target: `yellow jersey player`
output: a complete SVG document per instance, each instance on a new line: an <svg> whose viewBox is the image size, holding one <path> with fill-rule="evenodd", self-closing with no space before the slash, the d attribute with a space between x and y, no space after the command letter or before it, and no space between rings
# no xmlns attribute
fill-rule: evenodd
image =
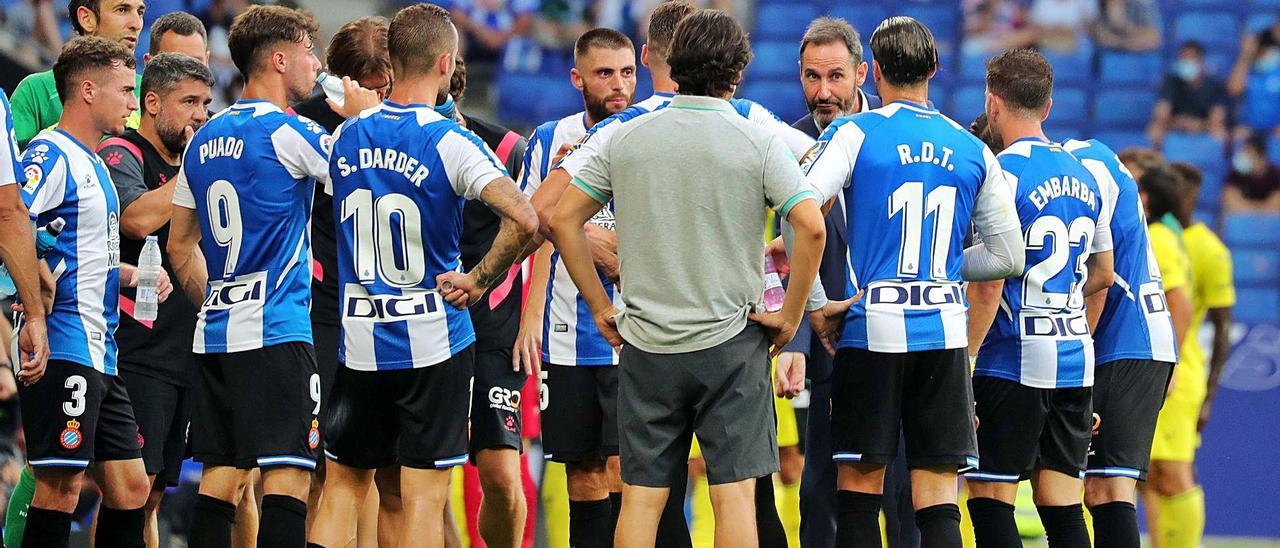
<svg viewBox="0 0 1280 548"><path fill-rule="evenodd" d="M1173 165L1182 177L1184 185L1177 215L1182 231L1182 244L1188 258L1191 278L1188 288L1192 307L1190 330L1181 347L1181 361L1175 372L1172 389L1159 416L1151 457L1150 490L1148 494L1148 530L1152 532L1153 545L1159 548L1194 548L1199 545L1203 534L1205 517L1204 494L1197 481L1194 468L1194 458L1216 386L1229 352L1232 308L1235 301L1230 251L1205 224L1192 220L1192 213L1201 185L1201 175L1198 169L1188 164L1178 163ZM1214 326L1212 353L1206 368L1206 354L1197 335L1207 316Z"/></svg>

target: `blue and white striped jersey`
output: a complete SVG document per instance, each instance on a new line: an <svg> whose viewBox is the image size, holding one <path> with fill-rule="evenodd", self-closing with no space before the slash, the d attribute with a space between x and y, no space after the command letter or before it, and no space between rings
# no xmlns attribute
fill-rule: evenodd
<svg viewBox="0 0 1280 548"><path fill-rule="evenodd" d="M988 147L938 111L905 102L893 102L879 109L835 120L801 162L808 180L823 201L843 191L847 223L848 295L865 290L865 296L849 310L838 346L888 353L899 353L967 347L967 308L960 274L964 243L972 222L982 234L996 234L1018 229L1011 185Z"/></svg>
<svg viewBox="0 0 1280 548"><path fill-rule="evenodd" d="M216 115L194 135L183 156L183 167L175 181L174 205L195 210L200 220L201 248L207 264L208 286L198 317L192 350L198 354L246 351L289 342L312 342L309 310L311 269L309 231L313 188L316 181L327 184L330 137L322 127L305 117L289 115L265 100L241 100Z"/></svg>
<svg viewBox="0 0 1280 548"><path fill-rule="evenodd" d="M589 307L579 293L557 251L551 257L551 274L546 291L543 327L542 360L552 364L570 366L608 366L618 364L618 354L598 331ZM547 122L535 129L527 149L521 185L527 195L532 196L550 171L552 160L563 145L578 143L587 133L585 113L577 113L556 121ZM613 206L611 202L593 217L589 222L612 230L614 226ZM601 279L606 291L620 310L623 306L621 296L616 284L601 274Z"/></svg>
<svg viewBox="0 0 1280 548"><path fill-rule="evenodd" d="M90 367L107 375L116 375L117 348L114 336L118 321L120 248L118 196L106 166L96 154L59 128L40 133L29 143L22 160L25 178L22 196L36 223L42 226L60 217L66 222L55 246L44 256L57 282L52 312L46 320L52 359L65 360Z"/></svg>
<svg viewBox="0 0 1280 548"><path fill-rule="evenodd" d="M480 138L437 113L428 105L401 106L387 101L340 126L336 132L330 168L335 219L342 330L339 358L350 369L368 371L394 370L425 367L441 363L476 341L469 313L446 303L436 289L436 275L461 269L459 242L463 227L463 209L467 199L477 199L487 184L508 174Z"/></svg>
<svg viewBox="0 0 1280 548"><path fill-rule="evenodd" d="M12 116L12 110L5 92L0 89L0 186L15 184L23 178L19 149L16 142L15 131Z"/></svg>
<svg viewBox="0 0 1280 548"><path fill-rule="evenodd" d="M1111 250L1109 201L1089 171L1060 145L1032 138L1015 141L996 157L1011 181L1016 181L1015 202L1025 241L1025 271L1019 276L1005 279L999 311L978 355L974 376L994 376L1038 389L1092 387L1094 366L1092 341L1084 308L1084 286L1088 276L1086 261L1090 255Z"/></svg>
<svg viewBox="0 0 1280 548"><path fill-rule="evenodd" d="M1094 352L1097 363L1103 364L1123 359L1152 360L1176 364L1178 358L1175 332L1165 296L1159 268L1150 244L1145 213L1139 194L1136 181L1108 146L1096 140L1083 141L1069 140L1063 146L1081 161L1104 189L1104 193L1115 197L1111 219L1114 254L1115 282L1107 291L1106 304L1094 333Z"/></svg>

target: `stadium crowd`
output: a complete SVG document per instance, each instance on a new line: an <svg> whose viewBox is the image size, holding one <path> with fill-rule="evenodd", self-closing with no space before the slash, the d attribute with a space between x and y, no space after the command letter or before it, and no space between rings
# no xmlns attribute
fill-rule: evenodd
<svg viewBox="0 0 1280 548"><path fill-rule="evenodd" d="M1112 53L1140 59L1166 48L1167 6L1150 0L974 1L944 8L964 17L938 26L939 17L833 17L786 3L714 2L705 10L682 0L470 2L394 6L394 16L356 18L320 44L315 18L293 6L218 0L150 5L142 0L71 0L62 15L46 0L2 5L7 30L31 36L27 57L54 61L5 93L0 180L0 254L12 279L13 337L6 325L0 387L6 546L350 546L444 545L715 546L1021 546L1021 537L1047 535L1050 546L1139 546L1139 499L1155 547L1199 546L1205 509L1193 462L1228 354L1236 295L1231 253L1214 231L1280 215L1280 20L1250 23L1227 75L1201 41L1176 41L1163 80L1150 82L1149 121L1094 135L1074 111L1106 108L1076 98L1075 58L1102 67ZM164 266L155 287L139 287L144 241L156 235ZM55 220L66 225L50 247L37 245ZM1015 519L1015 505L1033 506L1040 520ZM763 45L738 20L753 20Z"/></svg>

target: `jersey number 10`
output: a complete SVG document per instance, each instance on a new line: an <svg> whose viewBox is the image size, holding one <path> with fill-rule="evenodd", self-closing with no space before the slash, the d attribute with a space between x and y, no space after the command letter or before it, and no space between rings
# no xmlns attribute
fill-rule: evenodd
<svg viewBox="0 0 1280 548"><path fill-rule="evenodd" d="M409 196L396 193L382 195L375 200L370 189L356 189L341 201L341 222L353 220L353 250L355 273L360 283L371 283L379 280L394 287L411 287L419 285L425 279L426 267L422 244L421 215L417 205Z"/></svg>

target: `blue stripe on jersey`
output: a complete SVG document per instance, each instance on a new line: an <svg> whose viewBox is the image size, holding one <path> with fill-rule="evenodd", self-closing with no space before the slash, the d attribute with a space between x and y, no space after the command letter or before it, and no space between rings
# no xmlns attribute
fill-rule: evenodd
<svg viewBox="0 0 1280 548"><path fill-rule="evenodd" d="M1111 225L1114 250L1115 283L1107 290L1106 304L1094 333L1095 363L1103 364L1123 359L1177 361L1177 346L1166 341L1173 331L1171 318L1166 310L1159 310L1158 304L1163 302L1163 287L1150 245L1145 214L1139 196L1136 182L1111 148L1096 140L1067 142L1064 146L1083 162L1093 161L1101 163L1117 187Z"/></svg>
<svg viewBox="0 0 1280 548"><path fill-rule="evenodd" d="M1098 220L1104 205L1101 188L1089 171L1060 145L1032 139L1015 141L996 157L1002 169L1016 181L1015 202L1022 231L1026 239L1025 268L1023 274L1005 280L1001 294L1001 306L978 355L974 376L992 376L1040 389L1092 386L1094 360L1083 348L1092 343L1085 318L1083 287L1086 276L1084 259L1090 254ZM1059 265L1054 272L1044 268L1055 264Z"/></svg>

